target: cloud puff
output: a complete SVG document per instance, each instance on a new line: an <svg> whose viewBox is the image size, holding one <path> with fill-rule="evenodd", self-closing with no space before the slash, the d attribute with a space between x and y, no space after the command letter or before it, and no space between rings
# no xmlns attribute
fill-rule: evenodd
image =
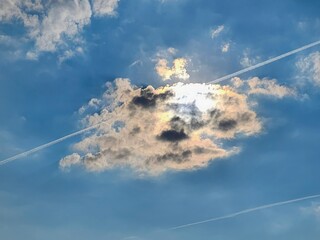
<svg viewBox="0 0 320 240"><path fill-rule="evenodd" d="M299 69L301 73L299 77L300 79L308 81L313 83L318 86L320 86L320 52L318 51L313 53L312 53L306 57L299 60L296 65L298 69Z"/></svg>
<svg viewBox="0 0 320 240"><path fill-rule="evenodd" d="M44 51L53 52L57 50L57 47L63 45L66 41L66 39L77 42L81 41L78 37L84 26L90 23L91 14L91 10L90 3L85 0L78 0L74 1L59 1L53 4L48 10L46 16L42 20L38 29L35 29L35 44L37 51Z"/></svg>
<svg viewBox="0 0 320 240"><path fill-rule="evenodd" d="M311 205L310 206L302 207L300 209L301 212L306 215L312 215L319 219L320 221L320 203L316 201L317 202L311 202Z"/></svg>
<svg viewBox="0 0 320 240"><path fill-rule="evenodd" d="M187 63L187 59L183 58L177 58L173 60L172 67L167 66L169 65L168 60L164 59L159 59L155 67L155 69L157 73L164 81L169 80L176 78L181 80L185 80L189 79L190 75L188 74L186 69Z"/></svg>
<svg viewBox="0 0 320 240"><path fill-rule="evenodd" d="M0 22L10 22L14 20L18 20L22 22L27 31L27 37L35 42L34 49L27 53L27 57L31 59L36 59L40 52L55 52L58 50L64 50L64 53L61 59L65 59L83 51L79 50L80 46L84 43L81 37L82 29L89 24L92 16L92 10L96 16L114 15L117 7L118 1L112 0L98 0L92 1L92 8L89 0L78 0L70 1L62 0L45 2L38 0L3 0L0 4Z"/></svg>
<svg viewBox="0 0 320 240"><path fill-rule="evenodd" d="M226 44L222 44L221 47L221 51L224 53L228 52L230 47L230 43L224 43Z"/></svg>
<svg viewBox="0 0 320 240"><path fill-rule="evenodd" d="M177 57L178 50L174 48L170 47L170 48L163 50L161 50L156 53L156 57L155 61L156 61L155 69L158 75L160 76L163 81L172 80L184 81L190 78L190 76L187 71L187 67L190 60L187 59L183 57Z"/></svg>
<svg viewBox="0 0 320 240"><path fill-rule="evenodd" d="M250 79L244 81L237 77L236 77L231 80L233 81L232 82L233 86L239 90L242 89L242 91L244 91L248 94L255 94L272 96L278 98L282 98L286 96L292 96L296 95L295 91L292 89L288 87L279 85L275 79L266 79L268 78L261 79L257 77L254 77Z"/></svg>
<svg viewBox="0 0 320 240"><path fill-rule="evenodd" d="M244 67L246 68L254 65L261 61L260 57L259 56L255 57L252 57L250 51L250 49L246 49L243 51L243 55L241 59L240 60L240 64Z"/></svg>
<svg viewBox="0 0 320 240"><path fill-rule="evenodd" d="M43 10L43 7L40 0L34 0L36 1L28 0L2 0L0 3L0 22L5 22L10 21L14 19L17 19L23 22L24 26L31 29L39 25L39 19L37 15L31 13L34 12L38 12Z"/></svg>
<svg viewBox="0 0 320 240"><path fill-rule="evenodd" d="M213 39L219 36L220 34L224 29L224 25L221 25L217 27L218 28L213 29L210 31L211 35L212 40Z"/></svg>
<svg viewBox="0 0 320 240"><path fill-rule="evenodd" d="M188 84L178 83L161 87L156 89L151 86L140 88L131 85L128 79L116 79L114 85L107 83L107 90L101 98L90 101L94 111L83 118L84 126L91 126L100 123L99 127L73 146L75 153L62 159L59 164L62 169L67 168L74 164L83 166L90 171L102 171L118 167L128 167L140 174L157 175L169 170L191 170L207 166L213 160L230 156L240 151L238 147L226 148L223 143L239 136L249 136L257 134L261 131L263 125L250 105L247 95L236 91L236 87L194 83ZM256 91L256 94L267 94L267 92ZM261 88L267 85L263 84ZM90 106L90 102L86 107Z"/></svg>
<svg viewBox="0 0 320 240"><path fill-rule="evenodd" d="M115 9L117 9L119 1L120 0L93 0L92 5L93 5L92 8L95 16L102 16L111 15L111 16L116 14Z"/></svg>
<svg viewBox="0 0 320 240"><path fill-rule="evenodd" d="M81 156L79 154L75 153L74 153L70 155L69 155L64 158L60 160L59 164L62 169L67 169L71 166L77 164L79 164L81 161Z"/></svg>

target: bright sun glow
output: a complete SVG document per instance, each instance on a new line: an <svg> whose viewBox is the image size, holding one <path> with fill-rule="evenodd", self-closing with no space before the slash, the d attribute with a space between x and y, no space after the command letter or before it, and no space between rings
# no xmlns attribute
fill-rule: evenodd
<svg viewBox="0 0 320 240"><path fill-rule="evenodd" d="M214 99L209 95L211 94L217 90L217 86L216 85L212 85L195 83L189 84L177 83L176 85L172 86L172 88L175 94L171 101L173 103L184 104L188 105L193 104L203 113L207 112L208 110L213 108L215 105Z"/></svg>

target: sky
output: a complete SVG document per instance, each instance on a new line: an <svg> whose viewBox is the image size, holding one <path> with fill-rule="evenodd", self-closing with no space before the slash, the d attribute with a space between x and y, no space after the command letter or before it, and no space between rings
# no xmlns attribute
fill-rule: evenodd
<svg viewBox="0 0 320 240"><path fill-rule="evenodd" d="M215 84L214 80L303 46L320 40L320 1L285 0L281 1L155 0L0 0L0 161L86 128L90 130L0 166L0 238L5 240L102 239L178 240L205 239L229 240L278 239L318 239L320 234L320 199L314 198L258 210L225 219L174 229L179 226L224 216L265 205L320 194L318 170L320 166L318 149L320 125L318 120L320 116L320 49L318 45L291 56Z"/></svg>

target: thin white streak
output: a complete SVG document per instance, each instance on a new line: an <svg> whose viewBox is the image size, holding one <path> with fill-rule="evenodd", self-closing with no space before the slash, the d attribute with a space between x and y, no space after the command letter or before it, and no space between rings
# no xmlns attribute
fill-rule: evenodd
<svg viewBox="0 0 320 240"><path fill-rule="evenodd" d="M206 82L209 84L218 83L222 81L224 81L237 76L239 75L255 69L261 67L279 60L289 56L315 46L320 44L320 40L315 42L314 42L304 46L288 52L280 55L276 57L270 59L257 64L243 69L236 72L219 78L209 82Z"/></svg>
<svg viewBox="0 0 320 240"><path fill-rule="evenodd" d="M22 158L39 151L41 150L49 147L65 140L72 137L79 135L83 133L91 130L97 127L103 123L102 121L101 123L99 123L83 129L70 134L55 140L39 146L30 150L24 152L8 158L0 161L0 166L16 160L20 158Z"/></svg>
<svg viewBox="0 0 320 240"><path fill-rule="evenodd" d="M213 222L226 219L237 217L237 216L253 212L261 210L275 207L302 201L315 198L319 198L320 197L320 193L316 195L308 196L300 198L284 201L271 204L269 204L253 208L251 208L237 212L219 217L209 219L191 223L178 226L169 228L162 231L168 231L185 228L210 222Z"/></svg>

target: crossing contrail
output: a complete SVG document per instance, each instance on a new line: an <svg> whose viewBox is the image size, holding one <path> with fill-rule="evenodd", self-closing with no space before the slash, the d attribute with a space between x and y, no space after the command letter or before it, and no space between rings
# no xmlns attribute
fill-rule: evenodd
<svg viewBox="0 0 320 240"><path fill-rule="evenodd" d="M315 42L314 42L296 49L280 55L278 56L257 64L228 75L219 78L209 82L206 82L209 84L221 82L244 73L277 61L281 59L302 51L308 49L312 47L320 44L320 40ZM103 122L97 124L70 134L50 142L39 146L11 157L5 159L0 161L0 166L24 157L44 149L61 142L65 140L93 129L97 127L103 123Z"/></svg>
<svg viewBox="0 0 320 240"><path fill-rule="evenodd" d="M173 227L163 230L164 231L168 231L180 229L202 224L210 222L213 222L222 220L232 218L249 213L261 210L289 204L311 199L318 198L320 197L320 194L316 194L318 195L313 195L294 199L275 203L264 205L258 207L246 209L241 211L222 216L218 217L195 222L177 226Z"/></svg>
<svg viewBox="0 0 320 240"><path fill-rule="evenodd" d="M280 55L276 57L270 59L257 64L243 69L233 73L219 78L209 82L207 83L218 83L222 81L224 81L237 76L239 75L255 69L261 67L279 60L292 55L310 48L320 44L320 40L315 42L314 42L304 46L288 52Z"/></svg>

